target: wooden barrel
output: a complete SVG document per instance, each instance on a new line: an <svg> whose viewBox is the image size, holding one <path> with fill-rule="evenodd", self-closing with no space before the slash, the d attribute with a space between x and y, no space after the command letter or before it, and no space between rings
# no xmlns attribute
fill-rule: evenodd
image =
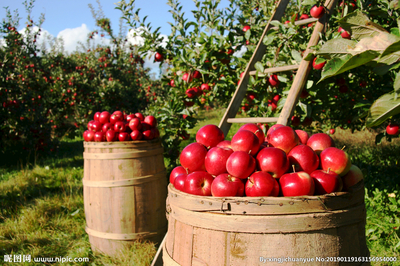
<svg viewBox="0 0 400 266"><path fill-rule="evenodd" d="M232 197L228 198L204 197L187 194L177 190L170 184L168 188L167 208L168 224L168 230L163 253L164 265L211 265L216 266L221 265L303 265L304 261L309 265L342 265L347 264L339 261L349 261L369 256L369 251L366 245L365 231L366 213L364 201L364 186L361 181L348 192L333 193L321 196L283 197ZM367 263L359 262L354 265L370 265Z"/></svg>
<svg viewBox="0 0 400 266"><path fill-rule="evenodd" d="M84 173L83 184L84 204L86 220L86 228L92 248L96 252L100 252L113 256L119 250L137 240L147 240L160 243L167 229L167 222L165 214L165 202L167 195L167 179L163 156L163 149L159 140L150 141L118 142L84 142Z"/></svg>

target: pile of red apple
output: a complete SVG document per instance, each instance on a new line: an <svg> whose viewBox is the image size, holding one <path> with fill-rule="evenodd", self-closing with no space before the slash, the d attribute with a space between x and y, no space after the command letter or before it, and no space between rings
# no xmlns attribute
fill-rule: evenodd
<svg viewBox="0 0 400 266"><path fill-rule="evenodd" d="M83 134L84 141L106 142L121 141L150 140L159 137L159 131L157 128L157 121L155 117L150 115L145 117L142 113L126 114L120 111L116 111L110 114L107 110L102 112L96 112L94 115L94 120L88 122L88 129Z"/></svg>
<svg viewBox="0 0 400 266"><path fill-rule="evenodd" d="M224 139L224 134L220 128L212 124L201 127L196 134L196 142L187 145L180 154L180 166L175 167L170 174L170 181L176 189L194 195L222 197L247 196L251 197L270 196L286 196L321 195L336 192L345 191L363 179L363 174L357 166L353 165L347 153L342 149L336 148L333 140L328 134L318 133L311 135L302 130L295 130L288 126L277 124L269 128L266 134L255 124L245 124L237 131L230 141Z"/></svg>

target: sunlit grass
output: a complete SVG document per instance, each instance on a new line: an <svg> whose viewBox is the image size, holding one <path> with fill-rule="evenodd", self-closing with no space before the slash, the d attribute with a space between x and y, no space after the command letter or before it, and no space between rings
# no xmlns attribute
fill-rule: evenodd
<svg viewBox="0 0 400 266"><path fill-rule="evenodd" d="M83 145L81 138L61 142L59 152L48 155L35 156L31 153L30 158L18 158L11 156L2 156L0 167L0 261L3 262L4 255L30 255L34 257L55 257L88 258L90 261L78 265L150 265L158 247L152 242L137 243L123 251L115 258L92 252L85 228L82 179L83 175ZM399 164L400 140L396 139L390 143L384 141L379 147L374 144L375 133L365 131L352 133L338 129L333 136L338 147L346 146L346 150L352 158L353 163L359 166L365 173L367 218L367 243L372 256L397 256L400 260L400 242L399 235L400 221L399 176L400 168ZM194 141L197 130L208 123L218 125L225 110L212 110L198 113L199 122L194 129L190 129L191 139L182 143L182 147ZM230 139L242 124L234 124L226 138ZM396 265L385 263L374 263L371 265ZM56 263L52 265L70 265L67 263ZM17 265L31 265L31 263L18 263Z"/></svg>

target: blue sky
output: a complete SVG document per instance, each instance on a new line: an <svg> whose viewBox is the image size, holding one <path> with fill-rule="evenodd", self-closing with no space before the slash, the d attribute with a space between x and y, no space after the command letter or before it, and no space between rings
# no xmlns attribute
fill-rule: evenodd
<svg viewBox="0 0 400 266"><path fill-rule="evenodd" d="M33 3L32 18L37 23L42 12L46 16L41 31L54 37L62 37L64 41L64 47L67 52L72 52L76 50L78 41L85 42L87 38L88 33L97 29L95 25L95 20L88 5L91 4L98 11L98 4L96 0L37 0ZM140 8L139 17L148 16L145 23L151 22L151 26L155 29L161 26L160 33L168 36L170 33L170 25L166 22L172 22L172 15L167 11L171 8L167 4L167 0L135 0L135 10ZM21 17L19 31L25 28L27 20L27 15L24 4L24 0L0 0L0 19L3 20L6 16L6 9L3 7L8 7L13 14L16 9ZM119 29L119 19L121 16L121 12L115 9L117 0L100 0L100 2L104 15L111 20L111 25L116 33ZM190 11L196 9L194 2L190 0L181 0L183 8L182 10L187 18L192 19ZM158 63L154 63L153 60L146 60L145 66L153 68L157 72ZM229 0L222 0L220 7L228 6ZM103 37L102 42L108 42ZM102 40L97 35L99 41ZM41 41L39 36L38 43Z"/></svg>

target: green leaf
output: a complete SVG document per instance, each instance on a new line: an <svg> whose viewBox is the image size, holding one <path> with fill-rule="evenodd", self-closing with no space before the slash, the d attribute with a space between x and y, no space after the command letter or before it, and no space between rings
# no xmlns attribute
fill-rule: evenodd
<svg viewBox="0 0 400 266"><path fill-rule="evenodd" d="M354 49L358 43L354 41L342 38L337 38L327 41L316 53L316 55L325 55L331 57L336 57L344 55L349 54L349 49Z"/></svg>
<svg viewBox="0 0 400 266"><path fill-rule="evenodd" d="M269 45L274 41L275 37L275 35L268 35L264 37L263 41L264 45L268 46Z"/></svg>
<svg viewBox="0 0 400 266"><path fill-rule="evenodd" d="M264 73L264 69L265 71L264 67L260 61L256 62L254 66L257 71L261 73Z"/></svg>
<svg viewBox="0 0 400 266"><path fill-rule="evenodd" d="M372 22L362 11L358 10L347 15L338 21L342 28L350 32L353 39L359 40L363 38L369 37L373 37L381 32L388 32L384 28L377 24Z"/></svg>
<svg viewBox="0 0 400 266"><path fill-rule="evenodd" d="M245 39L248 40L250 39L251 35L251 30L250 29L246 31L245 35Z"/></svg>
<svg viewBox="0 0 400 266"><path fill-rule="evenodd" d="M318 3L317 2L316 0L304 0L301 4L301 5L305 6L309 5L307 6L312 6Z"/></svg>
<svg viewBox="0 0 400 266"><path fill-rule="evenodd" d="M321 78L318 83L330 77L340 74L349 70L365 64L377 57L378 53L374 51L366 51L361 53L354 56L350 55L346 55L341 57L334 58L328 61L323 70L321 76Z"/></svg>
<svg viewBox="0 0 400 266"><path fill-rule="evenodd" d="M296 50L292 50L291 53L292 57L296 60L297 63L300 63L302 61L302 57L300 52Z"/></svg>
<svg viewBox="0 0 400 266"><path fill-rule="evenodd" d="M392 116L396 115L400 113L400 97L396 97L396 93L389 93L382 96L375 101L372 105L369 111L369 115L366 122L366 127L371 127L378 126Z"/></svg>
<svg viewBox="0 0 400 266"><path fill-rule="evenodd" d="M395 93L399 94L400 92L400 73L399 71L396 75L394 82L394 89Z"/></svg>

